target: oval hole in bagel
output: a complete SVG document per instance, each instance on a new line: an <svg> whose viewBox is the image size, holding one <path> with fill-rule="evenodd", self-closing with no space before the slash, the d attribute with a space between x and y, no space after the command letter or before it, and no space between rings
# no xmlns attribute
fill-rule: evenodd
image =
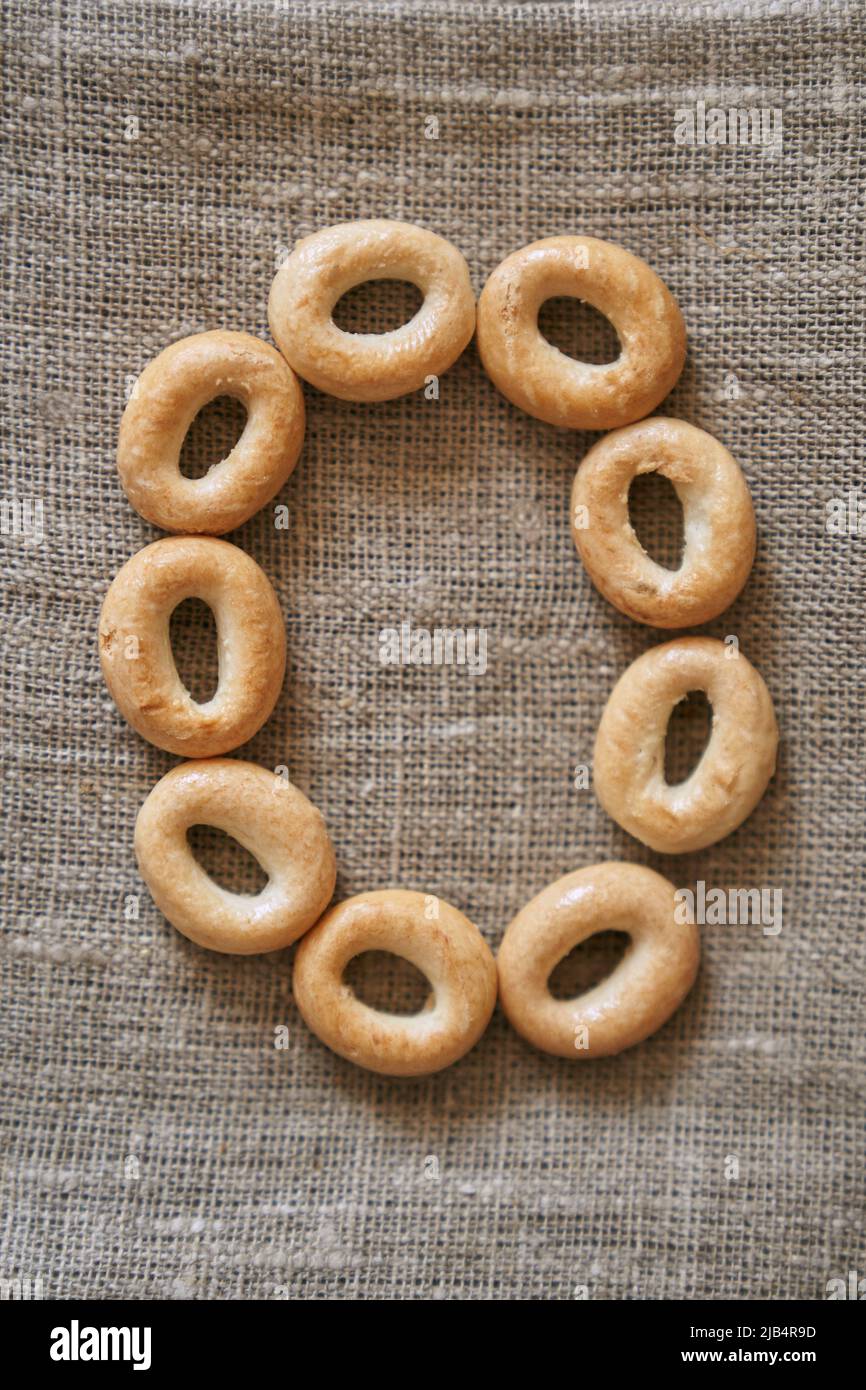
<svg viewBox="0 0 866 1390"><path fill-rule="evenodd" d="M344 973L344 980L359 1000L376 1011L393 1015L414 1015L423 1011L432 992L430 983L421 971L405 959L390 952L373 950L360 953L349 962Z"/></svg>
<svg viewBox="0 0 866 1390"><path fill-rule="evenodd" d="M614 931L601 931L594 934L573 948L553 969L548 980L548 990L555 999L564 1000L577 998L595 987L611 974L621 961L629 944L630 938L626 933Z"/></svg>
<svg viewBox="0 0 866 1390"><path fill-rule="evenodd" d="M538 313L538 330L544 338L566 356L578 361L595 365L604 365L615 361L621 356L621 345L615 329L610 321L591 305L574 297L551 297L543 303Z"/></svg>
<svg viewBox="0 0 866 1390"><path fill-rule="evenodd" d="M194 418L184 439L179 458L179 469L183 477L193 480L202 479L211 468L228 457L241 437L247 421L247 410L241 401L229 396L219 396L207 403Z"/></svg>
<svg viewBox="0 0 866 1390"><path fill-rule="evenodd" d="M710 739L712 720L712 710L704 691L696 690L688 693L686 697L675 705L667 726L665 744L665 780L670 785L677 785L687 780L697 766Z"/></svg>
<svg viewBox="0 0 866 1390"><path fill-rule="evenodd" d="M629 520L643 548L655 563L669 570L676 570L681 567L684 549L684 518L682 506L672 483L660 473L653 472L636 475L629 489L628 502Z"/></svg>
<svg viewBox="0 0 866 1390"><path fill-rule="evenodd" d="M397 280L377 280L363 282L345 293L332 310L332 320L343 332L355 334L380 334L394 331L411 321L423 303L423 296L417 286L409 282Z"/></svg>
<svg viewBox="0 0 866 1390"><path fill-rule="evenodd" d="M190 598L179 603L170 616L169 629L172 656L181 682L193 700L202 705L214 697L218 686L219 670L216 621L212 609L200 599Z"/></svg>
<svg viewBox="0 0 866 1390"><path fill-rule="evenodd" d="M216 827L205 824L197 824L188 828L187 839L192 853L202 868L220 887L237 894L255 896L267 886L268 875L255 857L235 839Z"/></svg>

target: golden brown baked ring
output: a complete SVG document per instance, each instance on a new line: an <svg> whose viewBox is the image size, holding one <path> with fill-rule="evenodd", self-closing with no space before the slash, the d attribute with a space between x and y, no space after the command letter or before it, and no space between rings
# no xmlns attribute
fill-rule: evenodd
<svg viewBox="0 0 866 1390"><path fill-rule="evenodd" d="M210 757L229 751L252 737L270 715L280 691L285 668L285 631L277 596L263 571L245 552L227 542L207 537L175 537L158 540L134 555L117 574L105 598L99 622L99 647L103 674L113 699L128 722L146 739L169 752L194 757ZM212 610L216 621L220 680L214 696L204 704L195 702L180 680L171 649L169 623L174 608L189 597L201 598Z"/></svg>
<svg viewBox="0 0 866 1390"><path fill-rule="evenodd" d="M408 223L379 219L338 224L300 240L275 276L270 293L268 313L272 334L282 353L300 376L331 395L351 401L384 401L421 388L428 377L441 375L459 357L475 330L475 301L465 259L451 243L431 232ZM415 284L425 297L422 305L410 322L391 332L379 334L352 334L339 329L332 319L333 308L346 292L363 282L383 279L403 280Z"/></svg>
<svg viewBox="0 0 866 1390"><path fill-rule="evenodd" d="M500 1003L514 1029L541 1050L576 1061L615 1054L649 1037L670 1017L686 996L696 977L700 951L699 935L694 923L679 924L675 917L675 889L671 883L648 868L624 862L609 862L575 871L547 887L520 911L506 930L497 958ZM600 931L623 932L631 938L626 954L607 979L574 1000L555 1000L547 983L555 966L577 945Z"/></svg>
<svg viewBox="0 0 866 1390"><path fill-rule="evenodd" d="M591 448L578 469L572 492L572 536L593 583L616 608L636 620L660 628L694 627L722 613L741 590L751 569L755 551L755 522L751 496L741 469L727 450L711 435L683 421L658 416L610 433ZM680 567L672 571L654 562L642 546L629 520L628 493L635 475L657 471L673 484L683 508L685 545Z"/></svg>
<svg viewBox="0 0 866 1390"><path fill-rule="evenodd" d="M332 907L299 946L295 959L293 993L301 1014L310 1029L335 1053L369 1070L397 1077L433 1073L455 1062L473 1047L487 1026L496 1001L496 969L493 957L477 928L457 909L438 899L401 889L363 893ZM434 992L425 1009L413 1016L390 1015L366 1006L343 980L344 969L355 956L373 950L386 951L407 959L428 978ZM439 915L428 916L433 903Z"/></svg>
<svg viewBox="0 0 866 1390"><path fill-rule="evenodd" d="M685 361L686 329L678 305L661 279L645 262L619 246L592 237L560 236L537 241L508 256L490 275L478 302L477 341L483 365L496 386L511 402L532 415L557 426L590 430L613 429L642 418L657 406L677 381ZM616 362L600 365L576 362L543 338L538 326L538 313L544 301L561 295L587 301L609 319L618 334L622 350Z"/></svg>
<svg viewBox="0 0 866 1390"><path fill-rule="evenodd" d="M158 908L178 931L205 948L233 954L250 954L275 950L290 945L318 919L332 897L336 874L334 852L321 814L293 784L260 766L238 760L214 759L184 763L169 772L155 785L140 809L135 828L135 850L141 872ZM241 895L222 888L205 872L192 853L187 837L190 827L201 824L217 827L234 838L256 858L270 879L257 895Z"/></svg>
<svg viewBox="0 0 866 1390"><path fill-rule="evenodd" d="M599 725L595 743L593 775L596 792L605 810L628 832L656 851L671 854L700 849L716 842L740 825L757 805L775 769L778 730L771 697L761 676L737 649L709 637L679 638L648 650L628 667L613 689ZM665 741L669 718L676 704L692 691L704 691L713 711L710 739L698 764L685 782L671 785L665 781Z"/></svg>
<svg viewBox="0 0 866 1390"><path fill-rule="evenodd" d="M242 524L272 498L293 471L303 443L305 420L303 396L298 380L281 355L268 344L246 333L214 331L194 335L172 344L147 365L138 380L121 421L117 462L124 490L137 512L156 525L170 532L221 534ZM227 457L216 464L201 478L191 479L180 474L179 463L183 442L196 415L208 402L219 396L232 396L246 407L248 419L240 438Z"/></svg>

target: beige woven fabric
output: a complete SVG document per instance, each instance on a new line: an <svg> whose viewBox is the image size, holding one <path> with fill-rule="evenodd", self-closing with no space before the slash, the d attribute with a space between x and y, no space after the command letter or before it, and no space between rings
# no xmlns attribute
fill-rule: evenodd
<svg viewBox="0 0 866 1390"><path fill-rule="evenodd" d="M44 537L4 513L4 825L2 1278L42 1278L46 1297L569 1299L824 1297L827 1280L866 1267L863 1239L863 538L827 532L827 502L860 488L862 502L863 184L860 177L862 5L724 0L712 3L465 4L7 0L5 31L4 500L42 499ZM746 468L761 533L753 576L735 607L705 631L737 637L772 689L783 733L779 773L755 815L724 843L683 859L651 856L574 784L616 674L662 635L627 621L593 591L568 536L568 490L591 437L557 431L510 408L484 376L473 345L440 383L440 396L358 407L309 391L305 451L284 492L289 530L264 511L232 535L272 576L286 614L290 669L275 715L241 755L289 772L326 815L340 863L338 896L394 884L436 893L471 915L494 948L514 912L547 882L576 867L616 856L656 867L681 886L782 889L785 919L777 936L749 924L703 927L703 972L685 1006L655 1038L619 1058L573 1067L525 1047L498 1013L478 1048L448 1074L395 1084L342 1063L306 1032L290 997L290 954L237 960L200 951L167 926L136 875L133 820L150 787L176 760L143 743L119 718L100 679L95 640L100 599L123 561L157 534L126 503L112 458L125 391L152 354L183 334L222 326L267 336L266 300L275 265L296 237L341 219L383 215L416 221L452 239L467 255L476 289L505 254L538 237L572 230L612 239L650 260L680 299L690 333L689 363L665 409L717 433ZM378 633L401 624L486 629L487 671L381 665ZM678 144L699 105L781 111L782 144ZM194 429L189 465L202 470L231 438L232 415L215 406ZM178 658L194 689L207 679L203 618L194 610L179 621ZM544 324L575 352L601 348L594 326L554 304ZM346 322L380 325L412 300L360 292ZM245 884L238 860L201 835L202 856L227 882ZM646 533L667 523L652 497L644 499Z"/></svg>

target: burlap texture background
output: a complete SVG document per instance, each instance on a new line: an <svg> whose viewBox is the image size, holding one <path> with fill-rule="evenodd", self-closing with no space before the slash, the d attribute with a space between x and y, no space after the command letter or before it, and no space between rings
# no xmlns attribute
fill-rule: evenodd
<svg viewBox="0 0 866 1390"><path fill-rule="evenodd" d="M866 1267L863 1239L862 631L864 539L827 534L826 502L862 485L863 185L858 176L864 7L847 3L563 4L38 3L10 0L5 9L4 497L44 499L44 541L3 535L4 872L2 1278L43 1277L46 1297L553 1299L593 1298L822 1298L828 1278ZM152 355L178 336L220 326L268 336L265 301L280 249L331 221L380 215L416 221L452 239L468 257L476 289L506 253L540 236L575 230L613 239L650 260L680 299L691 336L687 369L665 408L718 434L744 466L758 511L759 555L744 595L708 632L736 635L771 687L783 732L779 773L742 830L698 856L651 856L574 784L616 674L661 636L618 615L592 589L568 537L572 474L593 437L554 430L509 407L482 373L474 345L442 380L440 396L358 407L310 391L302 462L280 496L292 518L286 533L264 511L232 536L272 577L286 614L290 670L274 717L239 755L289 772L324 812L339 856L338 896L394 884L439 894L471 915L494 948L515 910L559 874L613 856L653 865L681 885L782 888L785 925L776 937L750 925L705 927L702 975L684 1007L653 1040L613 1060L575 1066L532 1052L497 1015L478 1048L451 1072L410 1084L373 1077L334 1057L304 1029L291 1000L289 954L237 960L200 951L169 928L138 879L132 849L133 819L152 784L177 760L145 744L119 717L101 681L95 640L100 599L123 561L157 534L126 503L112 458L125 389ZM380 666L378 631L402 623L488 629L487 673ZM674 111L697 104L781 109L783 148L678 146ZM195 428L189 458L200 469L230 437L231 413L216 407ZM194 687L207 674L199 613L179 623L178 660ZM400 291L359 297L355 321L381 323L405 302ZM582 351L593 328L554 305L550 331ZM240 885L238 860L200 836L206 862Z"/></svg>

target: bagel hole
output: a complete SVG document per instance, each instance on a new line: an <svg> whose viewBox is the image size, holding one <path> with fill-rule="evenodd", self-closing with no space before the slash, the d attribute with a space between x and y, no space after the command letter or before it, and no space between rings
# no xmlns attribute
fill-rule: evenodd
<svg viewBox="0 0 866 1390"><path fill-rule="evenodd" d="M344 973L344 981L362 1003L379 1012L395 1015L413 1015L422 1012L431 994L431 984L420 971L406 959L389 952L369 951L360 953L349 962Z"/></svg>
<svg viewBox="0 0 866 1390"><path fill-rule="evenodd" d="M395 331L413 319L423 303L423 296L417 286L406 281L384 279L364 282L346 292L333 308L332 320L341 331L353 334L379 334Z"/></svg>
<svg viewBox="0 0 866 1390"><path fill-rule="evenodd" d="M566 356L584 363L603 365L616 361L621 356L621 344L612 323L591 305L575 297L552 297L541 305L538 317L538 328L544 338Z"/></svg>
<svg viewBox="0 0 866 1390"><path fill-rule="evenodd" d="M185 437L180 453L179 470L184 477L194 480L204 477L212 467L227 458L237 443L246 425L247 411L242 402L231 396L219 396L205 405L196 415Z"/></svg>
<svg viewBox="0 0 866 1390"><path fill-rule="evenodd" d="M579 997L595 987L610 975L621 961L629 944L630 938L626 933L611 931L602 931L593 935L573 948L554 968L548 980L548 990L553 997L559 1000L567 1000Z"/></svg>
<svg viewBox="0 0 866 1390"><path fill-rule="evenodd" d="M199 704L205 703L215 695L219 679L217 632L215 617L208 605L198 598L189 598L180 603L171 614L169 630L172 653L179 678L192 699Z"/></svg>
<svg viewBox="0 0 866 1390"><path fill-rule="evenodd" d="M231 836L216 827L205 824L198 824L189 828L187 838L191 851L199 864L213 881L225 889L237 894L253 896L262 892L268 881L268 876L255 857Z"/></svg>
<svg viewBox="0 0 866 1390"><path fill-rule="evenodd" d="M676 785L687 780L699 762L709 741L711 731L712 709L704 691L691 691L674 707L668 722L665 744L665 780L670 785Z"/></svg>
<svg viewBox="0 0 866 1390"><path fill-rule="evenodd" d="M684 548L684 519L682 506L673 484L659 472L639 474L633 479L628 496L629 521L643 548L655 563L668 570L677 570L681 567Z"/></svg>

